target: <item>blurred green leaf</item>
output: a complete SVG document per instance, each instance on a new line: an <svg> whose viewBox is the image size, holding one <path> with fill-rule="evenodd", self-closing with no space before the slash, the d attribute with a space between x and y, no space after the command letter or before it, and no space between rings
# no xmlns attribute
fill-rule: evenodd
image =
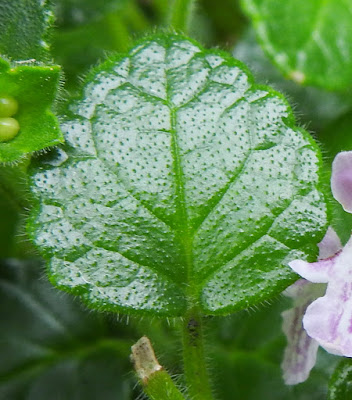
<svg viewBox="0 0 352 400"><path fill-rule="evenodd" d="M246 22L237 0L223 0L219 2L216 2L212 0L200 0L198 6L198 10L204 13L204 14L209 20L211 27L207 28L214 31L214 36L210 42L212 46L220 44L227 47L227 48L232 47L238 38L246 24Z"/></svg>
<svg viewBox="0 0 352 400"><path fill-rule="evenodd" d="M72 399L83 400L95 400L100 397L106 400L130 400L131 386L129 380L125 375L129 368L128 358L130 341L120 338L115 338L108 336L107 326L103 319L84 310L81 306L66 295L58 292L43 278L40 263L19 261L13 259L0 264L0 323L2 327L0 334L0 349L2 361L0 365L0 398L15 400L29 399L46 400Z"/></svg>
<svg viewBox="0 0 352 400"><path fill-rule="evenodd" d="M31 194L28 188L27 170L29 159L25 159L24 161L15 165L0 165L0 255L0 259L8 257L12 257L19 256L30 253L32 245L26 236L24 221L29 207Z"/></svg>
<svg viewBox="0 0 352 400"><path fill-rule="evenodd" d="M345 358L337 367L332 376L329 383L329 391L328 400L349 400L352 396L352 360Z"/></svg>
<svg viewBox="0 0 352 400"><path fill-rule="evenodd" d="M319 183L320 158L317 147L307 133L294 127L291 111L283 98L269 88L255 86L245 67L224 53L204 50L198 44L178 35L159 35L141 42L127 55L112 59L93 71L88 77L82 98L71 105L71 116L62 125L67 143L59 158L46 160L33 177L33 191L39 199L29 225L32 237L45 258L49 259L51 280L59 287L80 295L91 306L101 309L156 313L171 316L182 316L189 301L198 304L206 314L225 314L260 302L283 290L296 277L285 265L290 259L314 254L326 226L325 206Z"/></svg>
<svg viewBox="0 0 352 400"><path fill-rule="evenodd" d="M330 122L320 134L319 137L320 141L322 142L323 148L330 162L332 162L337 153L341 151L352 151L352 112L349 112Z"/></svg>
<svg viewBox="0 0 352 400"><path fill-rule="evenodd" d="M352 35L352 11L351 4L344 0L325 1L317 0L304 1L298 0L242 0L243 8L251 19L259 40L265 51L271 59L282 71L288 77L301 84L314 85L327 89L344 91L351 87L352 77L352 43L350 39Z"/></svg>
<svg viewBox="0 0 352 400"><path fill-rule="evenodd" d="M23 60L34 59L43 61L49 58L48 50L49 48L49 30L54 20L49 0L1 0L0 5L0 55L5 56L13 60Z"/></svg>
<svg viewBox="0 0 352 400"><path fill-rule="evenodd" d="M151 26L148 20L135 0L106 0L101 2L80 0L57 0L56 5L58 20L58 26L54 33L53 44L53 54L57 63L64 67L66 89L75 92L81 82L81 78L91 66L104 59L111 53L126 51L131 45L131 37L145 33Z"/></svg>
<svg viewBox="0 0 352 400"><path fill-rule="evenodd" d="M211 355L214 360L212 364L212 371L217 382L216 390L218 398L225 399L257 400L326 400L328 378L337 362L340 358L329 354L322 350L319 352L317 363L306 382L295 386L286 386L282 378L281 363L286 343L281 327L282 321L280 313L289 307L289 299L279 298L269 306L263 306L258 310L243 311L224 319L214 318L209 327L211 342ZM214 332L218 332L214 338Z"/></svg>
<svg viewBox="0 0 352 400"><path fill-rule="evenodd" d="M255 33L252 29L248 29L237 43L233 52L234 57L247 64L252 71L256 79L260 83L271 85L275 89L281 92L286 96L294 110L299 122L304 124L314 131L319 134L327 125L352 108L352 98L351 94L341 94L329 92L315 87L303 86L289 79L285 79L278 69L272 64L259 45L255 37Z"/></svg>
<svg viewBox="0 0 352 400"><path fill-rule="evenodd" d="M121 10L131 0L102 0L98 1L94 0L54 0L56 20L59 26L74 26L87 24L102 17L103 15L107 13Z"/></svg>

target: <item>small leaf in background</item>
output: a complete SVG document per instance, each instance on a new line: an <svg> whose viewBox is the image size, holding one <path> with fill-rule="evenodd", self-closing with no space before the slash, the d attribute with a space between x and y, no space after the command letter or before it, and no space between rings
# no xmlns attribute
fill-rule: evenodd
<svg viewBox="0 0 352 400"><path fill-rule="evenodd" d="M52 146L62 143L63 139L57 119L52 112L52 106L56 96L58 88L60 76L60 68L57 66L44 66L32 64L11 63L0 58L0 100L4 98L13 98L18 105L18 111L11 117L19 123L19 131L12 139L8 138L4 141L0 141L0 163L7 162L17 161L27 154ZM6 118L0 118L0 122Z"/></svg>
<svg viewBox="0 0 352 400"><path fill-rule="evenodd" d="M107 400L130 400L132 388L127 375L130 368L128 357L131 341L123 338L123 332L109 333L108 326L102 317L88 312L66 295L57 291L43 278L41 265L35 262L8 260L0 263L0 323L1 327L0 342L1 363L0 368L0 398L10 400L34 399L38 400L61 399L94 400L101 398Z"/></svg>
<svg viewBox="0 0 352 400"><path fill-rule="evenodd" d="M280 292L296 278L285 265L290 259L316 255L315 245L321 238L326 228L326 209L320 186L319 168L321 163L318 148L307 133L295 127L290 108L281 96L267 87L255 86L246 68L225 53L205 50L196 43L181 36L169 35L150 38L136 46L129 54L109 60L89 75L81 99L71 104L70 115L62 125L67 143L56 158L47 158L32 177L33 191L38 200L29 224L30 233L43 256L48 260L51 281L59 287L82 296L87 304L100 309L156 313L171 316L181 316L191 301L208 314L224 314L256 304Z"/></svg>
<svg viewBox="0 0 352 400"><path fill-rule="evenodd" d="M328 400L349 400L352 396L352 363L351 359L345 359L339 363L332 376L329 383L329 389Z"/></svg>
<svg viewBox="0 0 352 400"><path fill-rule="evenodd" d="M284 75L302 84L312 85L331 90L346 90L351 87L352 77L352 43L350 39L352 35L352 11L351 4L344 0L327 1L313 0L309 1L293 0L242 0L243 8L251 19L257 34L258 38L264 49L274 63L280 68Z"/></svg>
<svg viewBox="0 0 352 400"><path fill-rule="evenodd" d="M54 20L54 17L48 0L2 0L0 3L0 55L8 57L13 60L25 60L34 59L42 61L46 60L50 58L48 54L49 44L49 30Z"/></svg>

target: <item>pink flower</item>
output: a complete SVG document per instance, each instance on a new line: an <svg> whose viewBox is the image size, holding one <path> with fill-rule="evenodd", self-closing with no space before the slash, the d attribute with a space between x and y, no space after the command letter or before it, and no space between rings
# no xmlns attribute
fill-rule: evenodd
<svg viewBox="0 0 352 400"><path fill-rule="evenodd" d="M304 279L300 279L284 291L284 294L294 300L293 308L282 312L283 322L283 330L287 338L288 343L285 351L283 361L281 365L283 372L283 377L286 384L291 385L301 383L307 379L311 370L314 366L316 361L317 352L320 342L311 336L305 329L304 320L310 307L316 299L324 295L327 287L325 283L312 283ZM325 236L319 245L319 259L322 260L312 264L324 263L324 261L333 259L340 251L342 246L338 237L333 229L329 228ZM304 261L296 260L288 264L295 270L292 264L296 265L298 264L313 265Z"/></svg>
<svg viewBox="0 0 352 400"><path fill-rule="evenodd" d="M289 263L290 267L304 279L298 281L284 292L287 296L294 298L293 308L283 313L283 330L287 337L288 344L286 349L282 366L285 382L289 384L295 384L305 381L315 363L317 350L319 345L331 353L352 358L352 237L343 248L335 232L330 228L319 246L320 251L318 262L311 263L301 260L295 260ZM347 212L352 212L352 152L340 152L333 161L331 184L333 194Z"/></svg>

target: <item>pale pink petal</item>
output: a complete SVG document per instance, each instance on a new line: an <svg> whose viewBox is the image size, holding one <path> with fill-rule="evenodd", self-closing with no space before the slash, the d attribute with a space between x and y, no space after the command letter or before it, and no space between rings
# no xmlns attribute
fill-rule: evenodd
<svg viewBox="0 0 352 400"><path fill-rule="evenodd" d="M336 267L330 270L329 280L325 296L320 298L315 301L308 307L305 315L303 321L304 328L311 337L318 341L321 346L331 353L345 356L352 357L352 240L351 238L344 248L335 258Z"/></svg>
<svg viewBox="0 0 352 400"><path fill-rule="evenodd" d="M347 151L338 153L334 160L332 165L332 169L331 186L333 195L338 202L340 202L345 211L352 212L352 151Z"/></svg>
<svg viewBox="0 0 352 400"><path fill-rule="evenodd" d="M320 243L318 244L319 250L319 258L320 260L325 259L331 257L340 251L343 247L340 240L338 236L332 227L329 227L324 237Z"/></svg>
<svg viewBox="0 0 352 400"><path fill-rule="evenodd" d="M302 277L311 282L318 283L327 283L331 274L335 267L336 263L336 259L337 255L330 258L312 263L307 262L302 260L294 260L288 263L292 270Z"/></svg>
<svg viewBox="0 0 352 400"><path fill-rule="evenodd" d="M284 295L293 299L294 303L292 308L282 313L283 321L282 328L287 338L287 343L282 364L283 376L285 383L289 385L294 385L305 381L308 377L311 370L315 365L317 352L319 345L318 341L309 336L303 328L302 321L308 306L316 299L324 295L327 287L325 283L313 283L309 282L305 279L300 279L283 292ZM342 245L337 235L333 229L329 227L327 232L323 239L319 244L319 258L321 259L333 256L341 250ZM329 279L329 274L325 272L330 269L331 257L326 264L320 260L318 271L321 275L322 270L326 269L324 273L324 278L325 282ZM302 262L303 264L303 269L308 270L312 275L312 264L301 261L294 261L293 267L302 272Z"/></svg>

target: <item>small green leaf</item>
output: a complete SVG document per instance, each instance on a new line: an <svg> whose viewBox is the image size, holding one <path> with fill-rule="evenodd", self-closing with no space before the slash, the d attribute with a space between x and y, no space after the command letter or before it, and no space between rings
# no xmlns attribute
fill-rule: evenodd
<svg viewBox="0 0 352 400"><path fill-rule="evenodd" d="M0 116L0 162L7 162L16 161L25 155L42 149L62 143L63 139L58 122L51 109L57 93L61 69L57 66L46 66L18 63L11 64L0 58L0 92L1 114L12 114L11 118Z"/></svg>
<svg viewBox="0 0 352 400"><path fill-rule="evenodd" d="M352 11L351 4L344 0L312 0L308 1L294 0L279 1L275 0L242 0L243 7L251 19L263 48L272 60L286 76L301 84L314 85L331 90L345 90L351 86L352 78L352 44L351 40L352 34Z"/></svg>
<svg viewBox="0 0 352 400"><path fill-rule="evenodd" d="M130 365L128 358L131 341L115 337L109 336L108 325L103 319L83 309L77 302L57 291L43 278L41 266L34 262L25 262L12 259L11 261L0 263L0 326L0 349L2 361L0 365L0 398L9 400L34 399L38 400L61 399L94 400L101 398L107 400L131 400L131 386L126 378Z"/></svg>
<svg viewBox="0 0 352 400"><path fill-rule="evenodd" d="M320 240L326 227L326 208L319 181L320 156L316 145L307 133L295 127L290 108L281 96L267 87L254 85L248 69L225 53L205 50L196 43L178 35L152 37L140 43L129 54L109 60L89 75L82 98L70 105L70 114L62 125L68 143L56 158L46 160L32 178L32 189L38 200L29 225L29 231L44 257L49 260L49 272L52 282L61 288L79 294L91 306L103 309L156 313L172 316L182 315L187 307L198 306L207 314L224 314L253 305L277 294L296 278L286 265L290 259L315 254L315 243Z"/></svg>
<svg viewBox="0 0 352 400"><path fill-rule="evenodd" d="M350 359L345 359L339 363L332 376L329 383L329 389L328 400L349 400L352 396L352 363Z"/></svg>
<svg viewBox="0 0 352 400"><path fill-rule="evenodd" d="M44 60L48 60L48 52L49 46L48 42L49 36L49 29L54 20L48 0L2 0L0 3L0 55L8 57L13 60L27 60L31 59Z"/></svg>

